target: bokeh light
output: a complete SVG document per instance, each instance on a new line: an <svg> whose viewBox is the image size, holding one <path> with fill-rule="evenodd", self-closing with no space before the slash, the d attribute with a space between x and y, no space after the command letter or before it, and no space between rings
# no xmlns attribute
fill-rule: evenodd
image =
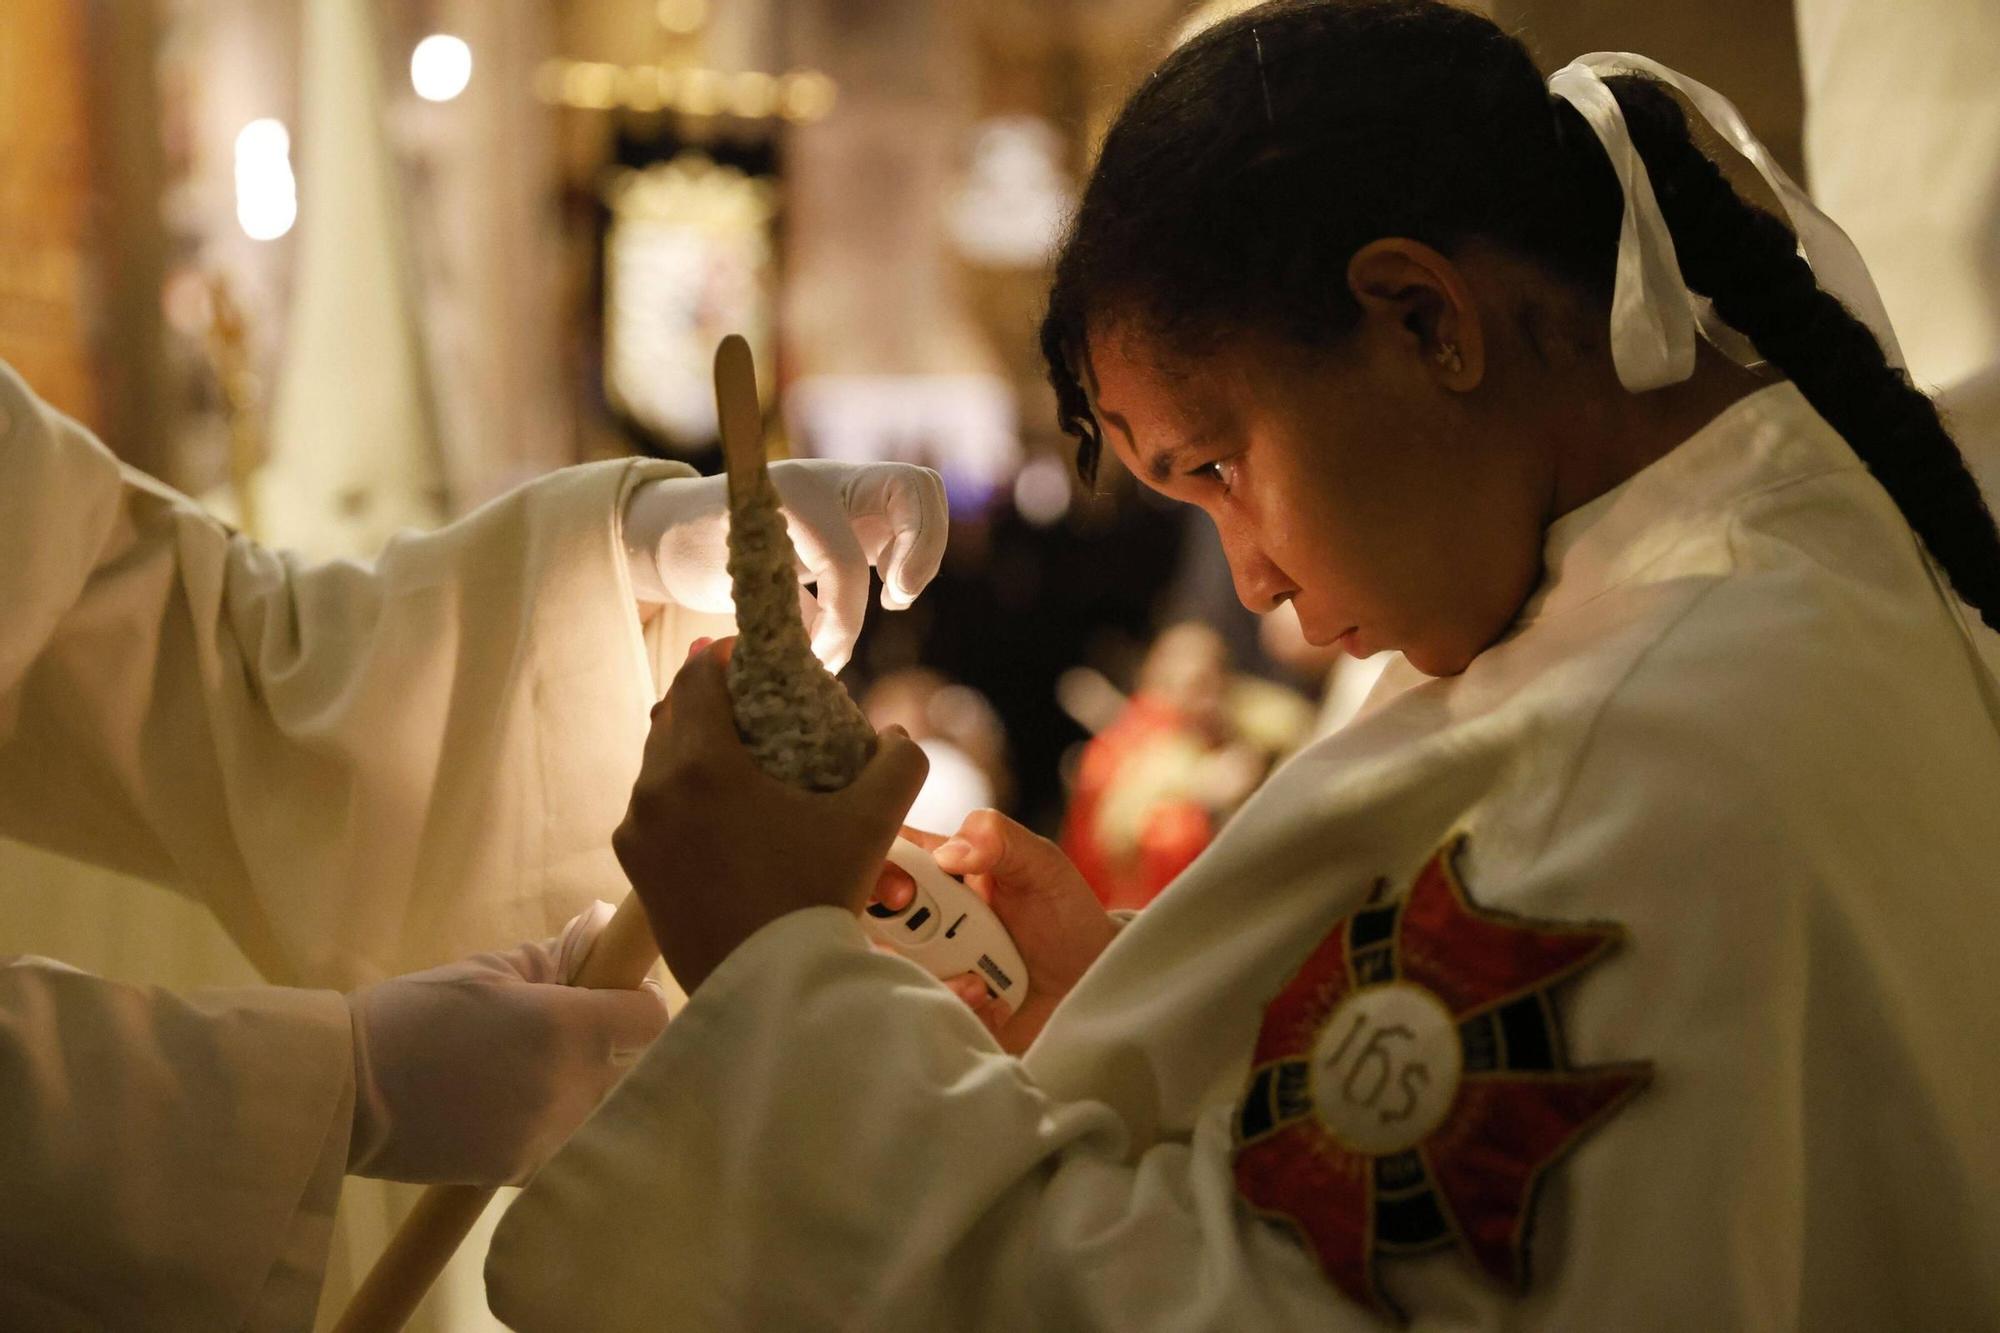
<svg viewBox="0 0 2000 1333"><path fill-rule="evenodd" d="M415 47L411 59L411 81L418 95L432 102L447 102L459 96L469 84L473 66L472 52L468 44L456 36L436 34L425 38Z"/></svg>
<svg viewBox="0 0 2000 1333"><path fill-rule="evenodd" d="M252 240L272 241L286 234L294 226L298 211L296 182L289 157L290 139L284 124L273 118L260 118L245 125L236 137L234 161L237 218L243 230Z"/></svg>

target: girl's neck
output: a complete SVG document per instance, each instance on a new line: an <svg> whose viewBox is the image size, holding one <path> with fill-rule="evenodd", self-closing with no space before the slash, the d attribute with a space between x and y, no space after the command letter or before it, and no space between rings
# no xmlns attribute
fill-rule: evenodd
<svg viewBox="0 0 2000 1333"><path fill-rule="evenodd" d="M1613 374L1599 374L1570 401L1551 433L1558 449L1549 517L1554 519L1603 495L1676 448L1734 403L1776 381L1776 377L1740 366L1706 343L1700 342L1695 373L1684 383L1636 395L1619 386Z"/></svg>

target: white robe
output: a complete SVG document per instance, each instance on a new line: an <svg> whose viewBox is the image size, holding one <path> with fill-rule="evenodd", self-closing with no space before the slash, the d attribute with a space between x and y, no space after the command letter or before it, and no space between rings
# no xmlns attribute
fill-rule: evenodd
<svg viewBox="0 0 2000 1333"><path fill-rule="evenodd" d="M1779 384L1734 406L1660 462L1552 526L1542 586L1513 632L1454 679L1425 680L1400 667L1357 721L1283 766L1201 859L1119 935L1019 1061L1001 1053L954 998L902 960L869 952L852 917L824 907L775 920L726 959L593 1120L545 1167L501 1224L486 1269L495 1312L516 1329L1365 1329L1383 1325L1324 1278L1312 1253L1238 1197L1233 1134L1268 1002L1380 881L1396 902L1440 845L1462 833L1464 883L1484 908L1557 923L1616 922L1627 942L1552 992L1573 1067L1650 1061L1653 1079L1549 1168L1533 1207L1528 1290L1506 1290L1452 1247L1379 1263L1382 1286L1422 1330L1971 1328L2000 1326L2000 969L1992 964L2000 878L2000 695L1975 650L1994 653L1995 635L1962 628L1892 503L1793 387Z"/></svg>
<svg viewBox="0 0 2000 1333"><path fill-rule="evenodd" d="M642 633L618 527L624 497L640 478L685 473L679 465L619 461L556 473L434 534L398 538L374 565L310 566L237 537L166 488L132 471L0 365L0 834L170 886L208 905L267 978L299 987L343 988L481 948L542 936L593 897L619 898L625 885L608 845L636 772L671 611ZM310 1328L349 1134L353 1076L348 1009L335 989L265 989L185 996L108 982L37 959L0 959L0 1328Z"/></svg>
<svg viewBox="0 0 2000 1333"><path fill-rule="evenodd" d="M1803 127L1804 166L1814 200L1852 237L1872 273L1918 384L1950 386L2000 360L2000 96L1995 96L1993 70L2000 61L2000 7L1982 0L1796 0L1795 12L1807 115Z"/></svg>

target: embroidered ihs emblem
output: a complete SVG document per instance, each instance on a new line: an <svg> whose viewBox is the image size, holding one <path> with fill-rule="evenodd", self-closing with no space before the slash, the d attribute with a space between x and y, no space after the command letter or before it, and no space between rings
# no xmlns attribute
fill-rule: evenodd
<svg viewBox="0 0 2000 1333"><path fill-rule="evenodd" d="M1528 1283L1527 1236L1541 1174L1647 1083L1651 1066L1639 1063L1570 1067L1548 990L1603 957L1624 938L1618 926L1531 921L1484 910L1471 900L1455 869L1462 837L1431 857L1405 897L1365 907L1336 925L1266 1010L1236 1127L1235 1178L1240 1194L1259 1212L1296 1229L1330 1280L1354 1300L1395 1319L1402 1316L1378 1285L1376 1259L1454 1245L1489 1275L1516 1291Z"/></svg>

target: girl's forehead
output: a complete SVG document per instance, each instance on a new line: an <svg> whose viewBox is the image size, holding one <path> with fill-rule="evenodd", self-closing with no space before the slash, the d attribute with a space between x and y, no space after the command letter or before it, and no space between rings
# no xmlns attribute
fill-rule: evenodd
<svg viewBox="0 0 2000 1333"><path fill-rule="evenodd" d="M1170 351L1158 341L1135 332L1115 331L1091 339L1086 350L1083 384L1094 405L1122 415L1194 423L1209 421L1226 409L1230 377L1226 354L1196 356Z"/></svg>
<svg viewBox="0 0 2000 1333"><path fill-rule="evenodd" d="M1132 321L1121 321L1102 328L1093 327L1087 340L1088 359L1099 368L1113 368L1122 375L1140 375L1147 379L1176 383L1185 382L1198 376L1203 358L1193 357L1175 348L1171 344Z"/></svg>

